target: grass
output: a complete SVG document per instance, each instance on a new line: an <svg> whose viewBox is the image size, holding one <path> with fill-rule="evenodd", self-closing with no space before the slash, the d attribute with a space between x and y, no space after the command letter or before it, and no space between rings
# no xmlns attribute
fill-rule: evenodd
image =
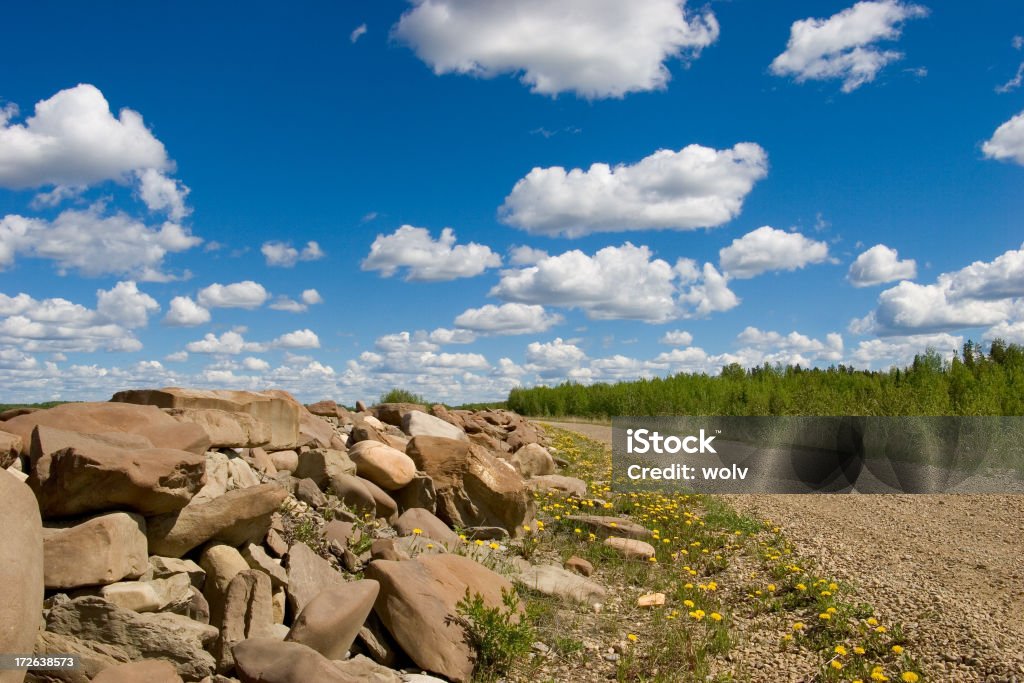
<svg viewBox="0 0 1024 683"><path fill-rule="evenodd" d="M573 555L589 560L596 569L592 578L608 589L608 598L598 611L527 591L522 594L538 638L552 649L547 658L519 659L508 671L508 681L545 680L545 671L557 680L576 671L603 667L618 681L724 681L757 680L750 657L766 659L779 652L810 681L924 680L900 624L882 623L871 606L859 600L854 587L833 578L807 558L800 558L778 528L767 521L744 516L716 497L683 494L613 493L609 487L610 455L605 445L571 432L547 427L560 454L570 462L565 474L588 481L589 496L582 500L537 493L538 518L523 539L513 542L510 549L535 561L562 562ZM649 562L623 559L586 527L568 517L577 513L629 518L649 528L656 556ZM635 605L639 595L661 591L667 596L664 606L643 609ZM605 659L608 648L615 650L614 663Z"/></svg>

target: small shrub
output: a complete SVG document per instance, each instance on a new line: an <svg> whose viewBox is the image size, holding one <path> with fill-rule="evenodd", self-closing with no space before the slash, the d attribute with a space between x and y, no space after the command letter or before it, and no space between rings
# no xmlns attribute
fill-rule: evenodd
<svg viewBox="0 0 1024 683"><path fill-rule="evenodd" d="M526 618L522 618L517 609L519 598L514 590L502 591L503 607L488 608L480 594L471 595L467 588L466 596L456 604L459 621L465 628L472 644L478 652L477 673L482 679L494 678L507 672L517 659L528 654L535 639L534 630Z"/></svg>
<svg viewBox="0 0 1024 683"><path fill-rule="evenodd" d="M400 388L393 388L379 397L379 403L407 403L426 404L427 402L423 397L408 390Z"/></svg>

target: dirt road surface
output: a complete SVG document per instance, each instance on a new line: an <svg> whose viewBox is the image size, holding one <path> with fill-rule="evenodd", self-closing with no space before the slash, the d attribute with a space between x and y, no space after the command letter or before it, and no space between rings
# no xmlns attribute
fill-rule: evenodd
<svg viewBox="0 0 1024 683"><path fill-rule="evenodd" d="M815 558L824 570L854 585L865 600L876 606L881 617L902 622L917 651L915 655L936 680L1024 682L1024 495L723 495L737 509L780 526L802 556ZM598 424L546 422L610 444L612 427Z"/></svg>

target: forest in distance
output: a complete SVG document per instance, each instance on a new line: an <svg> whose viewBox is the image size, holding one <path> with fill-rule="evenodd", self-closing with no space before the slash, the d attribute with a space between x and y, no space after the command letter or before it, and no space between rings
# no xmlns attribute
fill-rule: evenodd
<svg viewBox="0 0 1024 683"><path fill-rule="evenodd" d="M586 385L570 382L550 387L515 388L510 392L506 405L511 410L534 417L574 417L604 419L614 416L667 415L858 415L881 416L940 415L1024 415L1024 346L996 339L987 348L970 341L948 361L932 348L916 356L908 367L895 367L885 371L861 370L842 365L825 368L807 368L767 364L747 370L737 364L726 365L718 375L682 373L667 377Z"/></svg>

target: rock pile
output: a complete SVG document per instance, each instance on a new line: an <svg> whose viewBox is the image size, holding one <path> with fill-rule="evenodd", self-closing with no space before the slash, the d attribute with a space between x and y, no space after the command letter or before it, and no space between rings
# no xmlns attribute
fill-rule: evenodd
<svg viewBox="0 0 1024 683"><path fill-rule="evenodd" d="M469 590L494 608L513 583L481 562L489 549L464 539L516 537L535 515L531 489L579 490L582 482L558 475L542 431L515 413L499 410L466 411L410 404L381 404L353 412L328 400L305 406L283 391L247 392L166 388L118 392L110 402L65 404L47 410L13 411L0 418L0 500L4 500L6 529L0 548L0 639L6 652L77 655L82 665L73 671L0 672L0 681L235 681L262 683L430 680L426 673L456 682L470 679L476 655L456 613L456 604ZM504 570L515 583L585 601L601 598L601 587L559 567L533 567L522 561Z"/></svg>

